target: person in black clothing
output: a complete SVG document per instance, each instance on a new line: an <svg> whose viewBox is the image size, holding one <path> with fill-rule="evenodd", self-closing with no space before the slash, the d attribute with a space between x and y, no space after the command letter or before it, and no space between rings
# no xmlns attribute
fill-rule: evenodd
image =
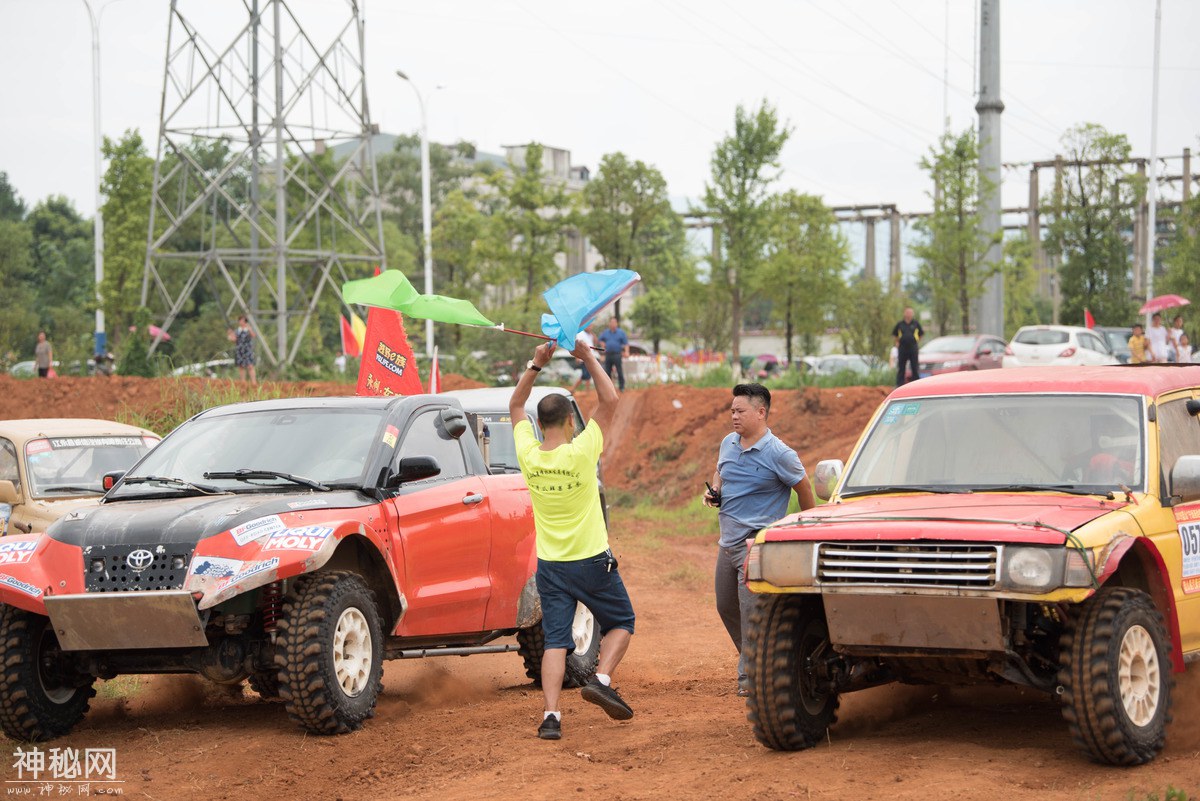
<svg viewBox="0 0 1200 801"><path fill-rule="evenodd" d="M906 307L903 313L903 319L897 323L892 332L897 348L897 386L903 385L906 381L906 368L911 363L913 381L920 377L918 357L920 339L924 333L923 329L918 321L914 317L914 310L910 307Z"/></svg>

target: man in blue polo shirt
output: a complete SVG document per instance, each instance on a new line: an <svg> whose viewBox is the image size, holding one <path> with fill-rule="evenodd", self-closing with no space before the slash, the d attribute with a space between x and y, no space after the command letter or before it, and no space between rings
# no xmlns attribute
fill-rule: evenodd
<svg viewBox="0 0 1200 801"><path fill-rule="evenodd" d="M743 633L747 628L753 597L746 585L744 571L748 542L761 528L786 516L790 492L795 491L801 510L815 507L814 494L798 455L771 432L767 425L771 399L769 390L757 383L735 385L730 408L733 432L721 441L711 492L705 493L705 505L719 508L720 539L715 574L716 606L724 624L740 656ZM749 695L750 689L744 663L739 656L738 696Z"/></svg>
<svg viewBox="0 0 1200 801"><path fill-rule="evenodd" d="M623 358L628 356L629 344L626 332L620 328L618 318L614 316L609 319L607 328L599 334L598 339L605 347L604 369L606 374L613 377L622 392L625 388L625 379L623 369Z"/></svg>

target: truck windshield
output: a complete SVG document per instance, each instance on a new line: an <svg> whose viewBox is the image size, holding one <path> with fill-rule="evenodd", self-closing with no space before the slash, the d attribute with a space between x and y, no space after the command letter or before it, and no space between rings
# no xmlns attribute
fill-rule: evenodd
<svg viewBox="0 0 1200 801"><path fill-rule="evenodd" d="M103 494L102 479L105 473L129 469L156 444L156 438L137 436L105 436L101 437L54 437L32 440L26 444L26 464L31 496L49 499Z"/></svg>
<svg viewBox="0 0 1200 801"><path fill-rule="evenodd" d="M248 412L203 418L183 424L126 477L152 476L167 477L223 490L295 489L295 483L267 476L248 481L235 478L206 478L205 473L231 473L238 470L275 471L304 477L327 485L362 485L371 446L382 437L383 410L307 408ZM172 491L170 486L157 482L121 486L120 495Z"/></svg>
<svg viewBox="0 0 1200 801"><path fill-rule="evenodd" d="M892 487L926 487L933 491L984 491L1010 488L1087 491L1102 494L1125 487L1141 490L1144 486L1145 437L1141 399L1123 396L1022 394L897 400L888 403L850 467L842 487L842 495L879 491Z"/></svg>

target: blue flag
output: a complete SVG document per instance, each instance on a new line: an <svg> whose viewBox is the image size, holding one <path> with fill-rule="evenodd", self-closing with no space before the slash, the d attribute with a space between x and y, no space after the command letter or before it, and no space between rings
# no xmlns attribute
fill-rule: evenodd
<svg viewBox="0 0 1200 801"><path fill-rule="evenodd" d="M543 293L552 314L542 316L542 333L556 340L560 346L569 350L574 350L576 336L603 309L640 280L640 274L630 270L604 270L591 273L580 273L558 283Z"/></svg>

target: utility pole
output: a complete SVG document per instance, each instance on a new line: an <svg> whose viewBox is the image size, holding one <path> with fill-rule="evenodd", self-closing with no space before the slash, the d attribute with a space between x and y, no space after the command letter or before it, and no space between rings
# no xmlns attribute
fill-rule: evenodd
<svg viewBox="0 0 1200 801"><path fill-rule="evenodd" d="M1150 173L1147 188L1147 228L1145 240L1146 254L1145 258L1146 266L1145 293L1147 300L1154 297L1154 284L1156 229L1157 183L1157 139L1158 117L1160 51L1161 31L1161 0L1156 0L1154 31L1154 42L1152 92L1151 139L1150 152Z"/></svg>
<svg viewBox="0 0 1200 801"><path fill-rule="evenodd" d="M980 201L982 233L987 242L984 267L997 270L985 283L977 317L980 332L1004 335L1004 311L1001 230L1001 133L1000 116L1005 107L1000 97L1000 0L980 0L979 92L976 110L979 116L979 171L982 190Z"/></svg>

